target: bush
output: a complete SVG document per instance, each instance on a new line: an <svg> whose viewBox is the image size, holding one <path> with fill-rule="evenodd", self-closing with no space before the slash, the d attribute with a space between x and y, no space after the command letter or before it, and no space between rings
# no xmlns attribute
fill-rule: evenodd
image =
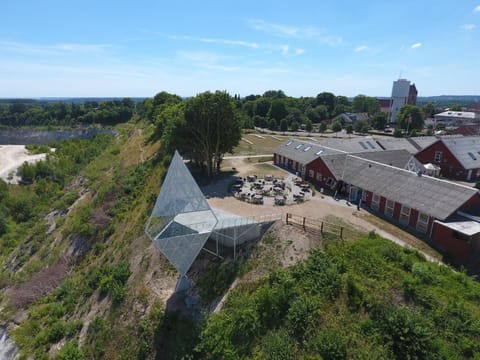
<svg viewBox="0 0 480 360"><path fill-rule="evenodd" d="M290 330L295 336L299 337L303 337L309 326L314 319L318 318L318 310L320 306L320 301L313 297L307 296L302 296L297 299L291 303L290 307L287 313L287 325Z"/></svg>
<svg viewBox="0 0 480 360"><path fill-rule="evenodd" d="M85 356L82 350L78 347L78 343L76 341L72 341L67 343L61 348L56 357L56 360L84 360Z"/></svg>
<svg viewBox="0 0 480 360"><path fill-rule="evenodd" d="M270 360L284 360L295 359L296 346L296 342L291 338L286 330L280 329L281 330L272 331L268 333L263 337L262 342L260 346L260 350L257 350L256 358Z"/></svg>
<svg viewBox="0 0 480 360"><path fill-rule="evenodd" d="M347 352L345 343L343 339L335 330L326 329L322 330L313 337L310 342L310 346L313 350L321 355L324 360L341 360L347 358Z"/></svg>

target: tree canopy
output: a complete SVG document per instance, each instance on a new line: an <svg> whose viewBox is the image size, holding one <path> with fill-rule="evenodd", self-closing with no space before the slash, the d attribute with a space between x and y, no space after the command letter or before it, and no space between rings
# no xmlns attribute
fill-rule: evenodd
<svg viewBox="0 0 480 360"><path fill-rule="evenodd" d="M397 121L399 128L405 129L410 131L414 129L422 130L424 126L424 122L423 113L420 107L413 105L404 105L400 110L397 116Z"/></svg>
<svg viewBox="0 0 480 360"><path fill-rule="evenodd" d="M232 151L233 147L237 145L241 138L241 123L235 113L231 97L225 92L218 91L214 93L205 92L185 101L183 106L178 105L172 110L174 115L166 125L166 130L163 135L163 139L170 150L178 149L182 155L195 161L199 164L206 167L207 177L212 177L220 167L224 153Z"/></svg>

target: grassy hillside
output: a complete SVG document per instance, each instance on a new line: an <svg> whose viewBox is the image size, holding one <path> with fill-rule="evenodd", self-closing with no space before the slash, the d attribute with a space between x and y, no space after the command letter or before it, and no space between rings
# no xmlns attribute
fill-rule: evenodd
<svg viewBox="0 0 480 360"><path fill-rule="evenodd" d="M0 237L0 298L1 318L20 350L22 359L34 355L36 359L155 359L207 358L214 359L262 358L273 359L308 358L340 359L347 358L473 358L480 350L480 285L465 275L425 261L417 252L401 248L379 237L359 234L359 241L338 243L335 239L317 243L307 259L285 269L286 263L291 263L292 230L281 240L273 230L260 241L240 250L240 262L220 261L202 253L190 276L196 284L192 292L193 306L185 307L183 298L172 295L178 274L142 232L158 193L170 157L159 157L160 143L149 141L153 127L140 122L117 125L118 136L60 144L47 163L35 169L23 169L31 175L29 184L0 188L0 212L5 214L6 231ZM221 312L209 315L225 293L229 293Z"/></svg>

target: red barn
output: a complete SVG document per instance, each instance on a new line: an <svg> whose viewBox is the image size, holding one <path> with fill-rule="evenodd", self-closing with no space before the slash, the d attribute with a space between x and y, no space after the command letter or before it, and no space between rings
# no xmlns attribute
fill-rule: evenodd
<svg viewBox="0 0 480 360"><path fill-rule="evenodd" d="M441 167L441 175L446 178L468 181L475 181L480 179L480 136L466 136L464 137L454 137L442 138L418 152L415 156L421 163L432 163Z"/></svg>

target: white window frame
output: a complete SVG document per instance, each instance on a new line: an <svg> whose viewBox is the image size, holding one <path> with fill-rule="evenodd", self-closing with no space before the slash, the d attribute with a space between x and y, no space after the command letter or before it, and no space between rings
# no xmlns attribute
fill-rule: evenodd
<svg viewBox="0 0 480 360"><path fill-rule="evenodd" d="M384 214L389 217L393 217L394 213L394 209L395 203L393 200L386 199ZM392 206L389 206L390 205Z"/></svg>
<svg viewBox="0 0 480 360"><path fill-rule="evenodd" d="M323 178L321 172L317 172L316 175L316 180L318 181L322 181Z"/></svg>
<svg viewBox="0 0 480 360"><path fill-rule="evenodd" d="M311 169L310 168L308 172L309 174L309 178L312 178L313 179L315 175L315 171Z"/></svg>
<svg viewBox="0 0 480 360"><path fill-rule="evenodd" d="M434 162L439 163L441 162L443 153L442 151L435 151L434 158Z"/></svg>
<svg viewBox="0 0 480 360"><path fill-rule="evenodd" d="M362 196L361 198L362 202L365 202L367 197L367 192L366 190L362 190Z"/></svg>
<svg viewBox="0 0 480 360"><path fill-rule="evenodd" d="M416 228L419 232L424 233L426 233L428 229L428 225L430 218L427 214L419 212L418 215L417 223ZM426 217L426 221L424 221L420 218L425 217Z"/></svg>
<svg viewBox="0 0 480 360"><path fill-rule="evenodd" d="M411 208L404 205L402 205L400 213L399 221L401 224L408 225L410 221Z"/></svg>
<svg viewBox="0 0 480 360"><path fill-rule="evenodd" d="M380 196L378 194L374 194L372 195L371 208L373 209L377 211L378 211L379 207L380 200Z"/></svg>
<svg viewBox="0 0 480 360"><path fill-rule="evenodd" d="M329 177L326 182L326 185L332 187L336 185L336 181L333 178Z"/></svg>

